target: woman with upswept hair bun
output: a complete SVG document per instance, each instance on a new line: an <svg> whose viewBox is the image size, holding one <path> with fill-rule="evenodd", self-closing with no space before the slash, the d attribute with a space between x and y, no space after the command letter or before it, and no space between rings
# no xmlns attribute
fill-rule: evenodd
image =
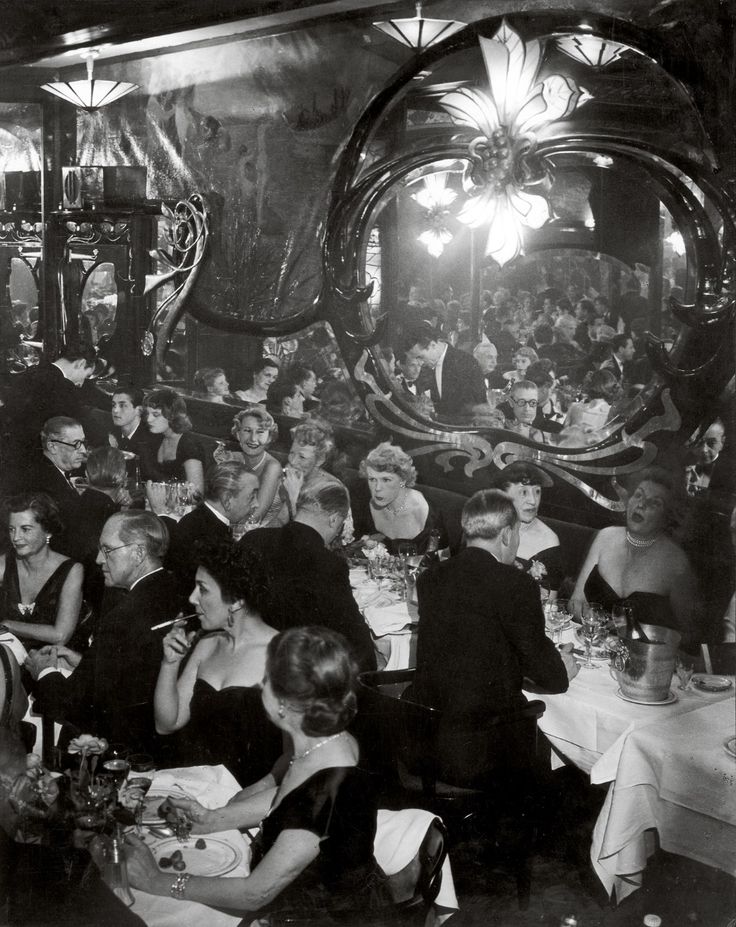
<svg viewBox="0 0 736 927"><path fill-rule="evenodd" d="M362 923L366 912L389 903L385 877L373 857L377 810L377 797L372 775L359 767L359 745L347 728L356 713L357 670L343 637L322 627L291 628L269 640L262 692L263 708L274 726L286 736L289 746L268 775L239 793L224 807L209 810L193 799L169 799L172 806L192 824L192 832L199 834L260 826L251 857L250 875L244 878L194 877L185 880L185 899L247 914L244 924L262 916L279 924L291 917L322 923ZM173 888L171 872L162 871L147 846L138 838L129 838L128 874L134 888L168 897Z"/></svg>

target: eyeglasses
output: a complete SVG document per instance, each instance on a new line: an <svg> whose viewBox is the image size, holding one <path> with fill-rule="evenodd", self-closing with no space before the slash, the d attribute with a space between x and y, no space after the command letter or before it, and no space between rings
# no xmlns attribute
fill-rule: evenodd
<svg viewBox="0 0 736 927"><path fill-rule="evenodd" d="M86 440L79 439L73 442L69 442L58 439L49 439L50 443L57 443L79 450L82 448L86 449L87 445Z"/></svg>
<svg viewBox="0 0 736 927"><path fill-rule="evenodd" d="M138 542L131 542L126 544L117 546L112 548L107 548L103 546L98 547L99 552L102 554L106 561L109 559L109 555L113 552L118 550L132 546L138 546Z"/></svg>
<svg viewBox="0 0 736 927"><path fill-rule="evenodd" d="M536 408L538 404L538 399L521 399L511 398L510 401L521 408L529 407L530 408Z"/></svg>

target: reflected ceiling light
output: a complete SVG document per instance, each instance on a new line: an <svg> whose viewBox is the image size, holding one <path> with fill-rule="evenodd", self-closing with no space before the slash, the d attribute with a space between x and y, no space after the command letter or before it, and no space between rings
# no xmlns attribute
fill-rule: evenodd
<svg viewBox="0 0 736 927"><path fill-rule="evenodd" d="M99 55L99 50L91 49L83 52L80 56L86 61L87 73L87 80L63 81L58 81L42 85L42 89L53 94L79 108L91 113L121 98L136 89L138 85L126 82L93 79L93 62Z"/></svg>
<svg viewBox="0 0 736 927"><path fill-rule="evenodd" d="M479 38L491 94L463 86L442 96L439 102L456 124L468 127L479 133L468 145L468 163L462 185L469 197L456 218L472 228L490 224L485 254L503 265L523 253L523 227L538 229L552 217L549 202L539 191L550 187L551 171L546 161L534 157L536 134L558 120L566 118L592 97L572 79L562 74L551 74L538 81L542 55L542 43L536 39L525 42L504 22L492 38Z"/></svg>
<svg viewBox="0 0 736 927"><path fill-rule="evenodd" d="M467 23L451 20L425 19L422 15L422 3L417 1L415 17L373 23L373 27L380 31L389 37L418 52L423 50L442 41L465 27Z"/></svg>
<svg viewBox="0 0 736 927"><path fill-rule="evenodd" d="M418 236L418 240L426 247L430 255L437 258L443 253L445 246L453 239L453 234L446 225L446 218L448 214L448 208L454 201L458 195L456 191L446 186L448 176L446 172L439 172L424 177L423 188L417 192L411 194L413 199L427 211L426 219L430 222L430 228Z"/></svg>
<svg viewBox="0 0 736 927"><path fill-rule="evenodd" d="M684 240L681 233L678 231L674 231L665 239L670 245L677 256L684 256L686 251Z"/></svg>
<svg viewBox="0 0 736 927"><path fill-rule="evenodd" d="M592 67L604 67L614 61L618 60L627 49L627 47L593 35L568 35L558 38L556 43L558 48L570 57L582 63Z"/></svg>

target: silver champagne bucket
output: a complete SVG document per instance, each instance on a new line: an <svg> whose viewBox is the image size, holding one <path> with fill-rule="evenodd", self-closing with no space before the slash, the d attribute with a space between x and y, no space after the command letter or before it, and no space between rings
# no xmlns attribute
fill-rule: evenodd
<svg viewBox="0 0 736 927"><path fill-rule="evenodd" d="M650 640L646 642L625 638L621 640L621 646L612 661L612 670L618 682L623 695L632 699L645 702L660 702L668 698L681 636L679 632L657 625L641 624L641 628Z"/></svg>

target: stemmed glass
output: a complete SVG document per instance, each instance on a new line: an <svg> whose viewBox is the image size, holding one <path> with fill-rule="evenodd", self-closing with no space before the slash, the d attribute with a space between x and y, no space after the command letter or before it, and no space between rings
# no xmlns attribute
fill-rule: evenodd
<svg viewBox="0 0 736 927"><path fill-rule="evenodd" d="M568 605L567 600L557 600L545 603L545 612L546 624L548 628L552 633L552 639L556 646L560 646L561 633L570 618L567 608Z"/></svg>
<svg viewBox="0 0 736 927"><path fill-rule="evenodd" d="M582 620L581 629L586 647L586 659L582 666L589 669L596 669L598 668L592 660L592 648L594 643L599 636L605 625L605 616L600 605L593 603L586 603L582 611Z"/></svg>
<svg viewBox="0 0 736 927"><path fill-rule="evenodd" d="M409 558L417 555L417 547L415 543L410 541L402 541L398 543L397 548L403 580L403 597L408 600L409 598L409 573L408 568L409 562Z"/></svg>

